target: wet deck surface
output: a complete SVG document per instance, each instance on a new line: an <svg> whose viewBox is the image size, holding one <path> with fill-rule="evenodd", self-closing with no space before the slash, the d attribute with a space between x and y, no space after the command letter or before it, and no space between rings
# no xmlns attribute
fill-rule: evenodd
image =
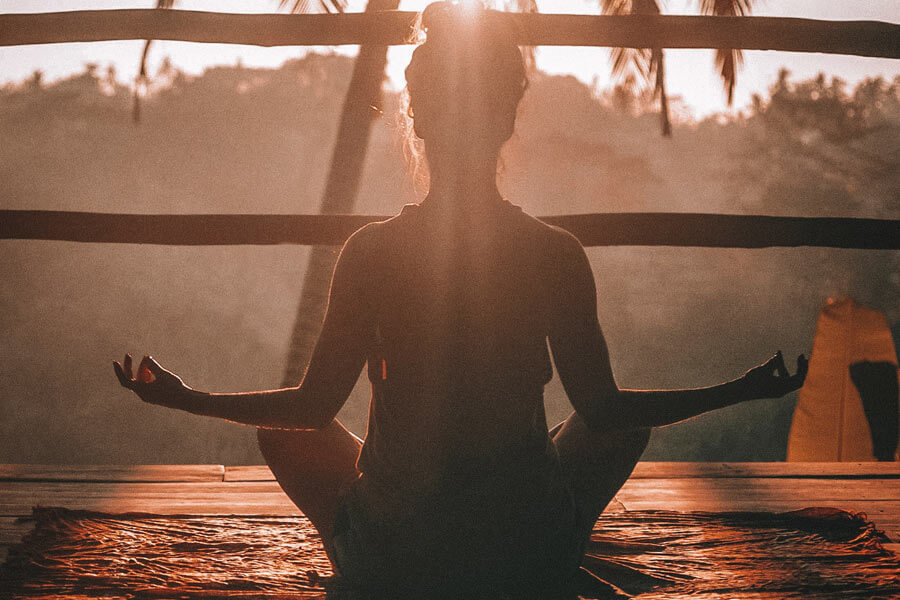
<svg viewBox="0 0 900 600"><path fill-rule="evenodd" d="M0 561L5 559L7 547L19 541L30 525L17 522L18 517L32 514L32 506L54 506L108 512L143 512L165 514L227 515L296 515L301 514L285 496L266 467L207 465L68 466L0 464ZM827 506L864 513L891 538L893 551L900 551L900 463L677 463L641 462L608 510L746 511L777 512L815 506Z"/></svg>

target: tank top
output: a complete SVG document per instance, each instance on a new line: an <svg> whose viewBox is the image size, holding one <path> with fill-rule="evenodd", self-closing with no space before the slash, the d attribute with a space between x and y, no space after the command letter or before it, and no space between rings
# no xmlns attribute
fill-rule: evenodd
<svg viewBox="0 0 900 600"><path fill-rule="evenodd" d="M367 350L368 373L372 388L366 437L357 465L362 475L344 496L335 538L344 571L364 572L364 582L397 570L401 564L408 578L419 564L422 578L432 578L437 564L444 573L459 572L513 575L523 580L570 558L574 510L548 433L543 402L543 387L553 375L546 341L555 278L554 230L505 200L466 210L465 218L442 220L439 207L426 203L405 206L398 216L374 226L366 277L373 328Z"/></svg>

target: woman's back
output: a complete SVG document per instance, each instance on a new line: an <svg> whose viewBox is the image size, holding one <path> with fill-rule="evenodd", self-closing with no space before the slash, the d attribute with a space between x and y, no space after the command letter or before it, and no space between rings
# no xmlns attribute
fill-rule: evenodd
<svg viewBox="0 0 900 600"><path fill-rule="evenodd" d="M490 462L490 452L547 437L542 398L543 385L553 376L546 342L555 288L553 241L560 234L506 201L496 201L466 212L467 222L458 226L439 219L438 208L426 203L406 206L399 216L375 227L370 263L368 310L372 310L372 343L367 355L373 394L367 437L361 461L362 472L372 475L437 477L459 460Z"/></svg>
<svg viewBox="0 0 900 600"><path fill-rule="evenodd" d="M509 202L497 200L466 210L464 221L440 219L440 208L429 200L420 205L408 205L398 217L369 227L360 240L369 257L364 266L367 294L364 310L371 311L371 343L367 355L373 392L366 438L358 463L363 475L345 501L343 533L353 538L342 545L383 557L382 571L391 572L391 565L404 564L404 577L411 576L410 560L427 557L427 564L451 571L483 569L502 578L510 575L509 564L516 564L519 579L571 554L574 513L547 430L542 391L552 374L546 339L553 315L561 240L569 236L530 217ZM529 560L511 559L524 552Z"/></svg>

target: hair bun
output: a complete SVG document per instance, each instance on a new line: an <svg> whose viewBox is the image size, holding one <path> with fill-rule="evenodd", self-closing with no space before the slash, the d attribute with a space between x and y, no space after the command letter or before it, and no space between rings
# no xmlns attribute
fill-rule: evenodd
<svg viewBox="0 0 900 600"><path fill-rule="evenodd" d="M422 27L427 33L427 41L433 42L437 41L458 39L459 34L468 33L475 29L474 25L483 18L484 9L478 5L464 7L451 2L443 1L432 3L425 8L422 14Z"/></svg>
<svg viewBox="0 0 900 600"><path fill-rule="evenodd" d="M427 6L421 14L421 27L427 34L426 41L444 41L455 42L461 39L479 36L494 39L502 39L506 42L515 45L515 38L511 24L508 20L508 14L485 8L481 3L463 5L446 1L438 1Z"/></svg>
<svg viewBox="0 0 900 600"><path fill-rule="evenodd" d="M426 31L426 41L417 47L406 70L408 90L418 113L428 112L427 104L437 113L447 104L449 96L455 94L457 102L469 102L478 97L483 104L478 110L490 109L494 112L514 112L527 84L524 62L512 31L509 15L485 8L479 4L462 5L446 1L429 4L421 14L420 27Z"/></svg>

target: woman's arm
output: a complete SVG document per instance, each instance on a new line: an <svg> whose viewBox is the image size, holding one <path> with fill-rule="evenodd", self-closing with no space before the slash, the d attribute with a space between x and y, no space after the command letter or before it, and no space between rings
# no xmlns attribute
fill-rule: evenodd
<svg viewBox="0 0 900 600"><path fill-rule="evenodd" d="M145 356L138 370L137 379L131 375L131 356L126 355L123 364L114 363L115 372L122 385L132 390L147 402L206 416L218 417L239 423L269 428L302 429L318 429L328 425L342 406L356 382L365 361L365 339L371 312L368 307L363 281L367 274L365 263L368 251L363 245L367 227L353 235L344 246L335 268L323 327L302 382L297 387L241 393L211 393L195 390L185 385L179 377L164 369L150 357Z"/></svg>
<svg viewBox="0 0 900 600"><path fill-rule="evenodd" d="M561 239L558 264L560 269L549 339L556 367L564 387L575 409L593 429L621 429L667 425L713 410L748 400L781 396L800 387L806 375L806 359L799 356L797 375L789 376L780 352L767 362L750 370L740 378L718 385L704 388L671 390L620 390L614 380L607 346L597 318L595 283L587 256L577 239L566 234Z"/></svg>
<svg viewBox="0 0 900 600"><path fill-rule="evenodd" d="M807 364L804 356L798 356L797 373L792 376L788 373L780 350L767 362L748 371L740 378L710 387L673 390L637 390L619 389L618 394L619 405L625 410L637 413L632 418L641 426L661 426L675 423L714 410L749 400L780 397L801 387L806 376ZM620 426L613 417L607 420L615 426Z"/></svg>

